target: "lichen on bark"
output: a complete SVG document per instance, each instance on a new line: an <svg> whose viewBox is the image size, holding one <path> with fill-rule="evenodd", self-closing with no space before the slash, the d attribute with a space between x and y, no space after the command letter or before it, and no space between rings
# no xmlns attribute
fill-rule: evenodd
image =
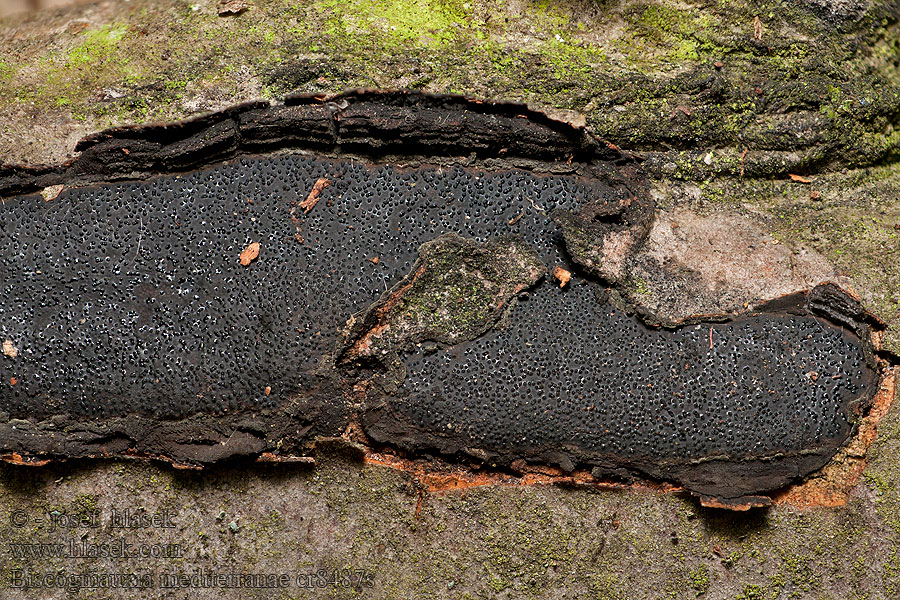
<svg viewBox="0 0 900 600"><path fill-rule="evenodd" d="M475 338L496 324L514 307L516 296L532 287L547 271L539 257L521 237L506 236L480 243L452 234L446 234L421 245L419 256L408 275L365 311L351 317L347 324L338 356L341 363L368 362L388 364L396 360L400 351L411 349L412 345L427 342L451 345Z"/></svg>

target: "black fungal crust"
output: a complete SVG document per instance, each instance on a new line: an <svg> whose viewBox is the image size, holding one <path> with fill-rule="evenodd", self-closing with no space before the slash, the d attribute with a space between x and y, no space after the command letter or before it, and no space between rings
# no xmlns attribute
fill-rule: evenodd
<svg viewBox="0 0 900 600"><path fill-rule="evenodd" d="M702 326L741 342L800 344L800 329L823 343L798 355L770 353L785 362L759 366L790 394L753 400L761 388L748 385L736 399L757 403L772 431L759 431L750 445L741 435L697 437L707 421L734 425L735 411L723 406L727 419L698 418L699 408L685 405L688 419L670 418L668 428L686 440L677 450L661 430L650 444L643 424L608 435L592 412L586 420L570 409L583 400L614 411L626 395L639 422L670 407L644 392L610 393L618 385L664 388L687 356L683 393L723 384L699 367L703 355L687 328L654 332L607 303L598 279L615 285L617 251L641 244L654 214L638 164L578 129L517 105L411 93L358 91L331 97L294 97L277 106L254 102L182 123L114 129L79 142L80 157L56 167L0 166L0 196L11 196L62 183L70 187L47 203L37 196L10 197L0 210L0 337L13 343L16 356L0 355L0 452L45 456L141 455L199 464L274 451L287 455L305 452L315 440L337 436L358 419L375 442L410 451L436 451L505 466L518 459L559 465L567 471L583 465L604 479L641 476L677 482L696 493L732 505L806 476L823 465L851 433L875 390L875 367L866 314L836 286L822 287L728 322ZM394 293L409 284L408 302L438 291L441 281L480 281L473 292L450 311L448 295L430 303L447 317L430 326L383 308ZM471 391L470 404L419 399L442 379L422 374L448 356L468 369L454 375L457 390ZM385 338L380 357L351 351L367 332L388 322L403 334ZM546 278L517 307L514 300L554 264L574 272L572 282L562 291ZM853 376L828 378L816 371L800 372L804 360L822 370L845 365ZM451 258L414 287L416 270L440 255ZM237 256L251 241L262 244L258 259L242 266ZM598 352L600 368L590 374L574 363ZM482 345L481 361L468 364L466 351ZM303 204L324 179L315 203ZM484 406L471 404L486 393L493 398ZM509 271L511 256L527 267ZM606 424L627 425L612 412ZM591 318L607 329L599 339ZM422 165L424 154L442 165ZM609 248L594 242L613 236ZM620 367L612 375L602 360ZM290 152L316 152L322 159Z"/></svg>
<svg viewBox="0 0 900 600"><path fill-rule="evenodd" d="M60 412L103 418L133 412L174 420L195 413L221 415L250 408L272 408L302 392L319 389L322 376L340 380L328 360L350 315L365 309L412 268L420 245L427 243L425 257L434 261L442 253L431 249L482 248L442 273L428 274L439 280L461 269L498 287L485 302L495 303L518 292L513 287L530 285L539 276L538 265L562 260L544 206L575 206L592 197L599 185L569 177L537 176L521 170L492 173L463 169L370 167L355 161L311 159L294 154L267 158L246 158L189 174L67 190L49 203L36 195L11 198L2 206L2 337L17 348L16 356L0 361L0 381L13 382L4 392L0 408L14 416L48 416ZM459 296L462 317L469 316L469 328L447 319L444 340L458 337L454 330L482 331L494 309L472 319L471 298ZM330 181L308 213L297 209L321 180ZM260 257L246 266L237 258L251 242L261 244ZM475 259L490 260L491 249L506 254L490 268L509 267L493 275ZM485 242L452 241L432 242L448 232ZM518 235L516 242L494 235ZM442 339L437 331L422 338Z"/></svg>
<svg viewBox="0 0 900 600"><path fill-rule="evenodd" d="M406 358L406 381L395 394L387 395L367 413L363 423L372 439L418 452L435 450L446 455L480 456L482 461L507 468L515 460L555 464L568 472L579 466L591 469L596 478L628 480L639 477L678 482L691 492L736 505L755 495L779 489L822 467L854 430L857 419L868 409L878 378L870 346L852 332L866 327L843 310L845 328L820 317L822 295L841 292L831 285L783 298L768 312L757 312L723 323L705 323L664 330L649 328L610 306L592 302L594 284L581 279L567 292L544 285L512 312L509 330L493 332L444 354L413 353Z"/></svg>
<svg viewBox="0 0 900 600"><path fill-rule="evenodd" d="M521 260L529 267L511 274L517 285L507 290L498 277L488 277L502 292L493 298L510 300L520 283L526 287L559 255L546 209L578 206L608 184L569 176L543 176L520 170L491 172L453 167L406 169L370 165L347 159L315 159L292 153L270 157L249 157L191 173L66 190L48 203L37 195L9 198L2 207L3 294L2 336L18 347L16 358L0 357L4 426L0 426L0 450L48 456L79 456L120 452L159 455L186 463L225 459L230 451L244 454L249 446L222 444L234 434L242 439L246 414L267 415L253 432L266 449L290 453L321 437L338 435L350 424L355 399L352 372L334 369L333 351L348 317L364 309L411 270L419 246L450 232L465 236L449 246L505 253L491 268ZM126 435L72 436L62 432L96 418L99 430L125 415L135 415L135 425L119 428ZM262 244L258 258L244 267L237 257L251 241ZM321 180L329 181L307 213L301 207ZM491 310L485 323L456 328L472 335L498 316ZM140 423L152 418L181 425L148 429ZM210 437L204 423L213 418L222 437ZM450 330L428 334L437 339L453 340ZM518 250L503 250L504 238Z"/></svg>

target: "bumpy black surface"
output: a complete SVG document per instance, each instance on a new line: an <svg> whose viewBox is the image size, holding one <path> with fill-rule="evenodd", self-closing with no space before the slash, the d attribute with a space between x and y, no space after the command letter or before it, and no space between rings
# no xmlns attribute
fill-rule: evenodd
<svg viewBox="0 0 900 600"><path fill-rule="evenodd" d="M729 323L695 325L672 331L650 330L631 317L595 301L591 283L575 280L564 290L546 285L516 307L510 327L441 353L409 356L406 361L409 375L399 395L405 399L398 406L415 423L443 433L460 433L476 447L503 448L561 447L570 443L592 454L657 458L720 455L759 455L787 449L815 448L849 433L847 404L862 395L868 369L857 339L819 318L771 315L750 317Z"/></svg>
<svg viewBox="0 0 900 600"><path fill-rule="evenodd" d="M549 263L559 255L555 228L545 214L555 207L575 209L601 184L589 185L568 177L543 177L520 172L488 174L456 168L408 170L294 156L249 158L186 175L66 191L50 203L37 196L17 197L0 206L0 340L10 339L20 351L15 359L0 355L0 408L15 416L39 416L64 410L93 417L137 412L168 417L275 405L307 386L321 357L333 349L337 332L351 314L364 308L408 272L420 244L449 231L481 240L498 234L521 233ZM313 211L294 210L300 226L291 219L291 208L304 199L320 176L331 180ZM248 267L239 266L239 254L250 242L261 242L260 257Z"/></svg>
<svg viewBox="0 0 900 600"><path fill-rule="evenodd" d="M410 270L420 244L450 231L479 240L519 232L549 266L566 261L557 228L546 215L554 208L576 210L593 195L612 193L602 183L513 171L493 174L460 169L372 167L348 160L321 160L291 155L243 159L191 174L72 190L47 203L37 196L17 197L0 206L0 340L12 340L17 357L0 356L0 408L12 416L31 417L67 411L92 417L139 413L169 417L273 407L314 384L314 371L335 347L337 333L350 315L366 307ZM817 318L767 315L713 326L713 350L709 348L709 324L660 333L596 301L591 284L577 278L563 291L547 281L515 309L510 328L429 356L407 356L408 374L396 407L416 424L438 431L460 433L476 445L509 449L574 444L588 452L624 456L679 457L809 448L849 432L848 403L861 395L866 366L857 340ZM298 208L320 176L332 181L308 215ZM261 242L260 257L247 267L239 265L238 255L250 242Z"/></svg>

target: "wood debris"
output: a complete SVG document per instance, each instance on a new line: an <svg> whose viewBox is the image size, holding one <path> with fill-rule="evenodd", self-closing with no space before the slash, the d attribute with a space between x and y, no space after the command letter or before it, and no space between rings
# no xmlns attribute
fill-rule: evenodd
<svg viewBox="0 0 900 600"><path fill-rule="evenodd" d="M240 264L243 266L247 266L259 256L260 248L260 243L256 242L253 242L242 251L240 255Z"/></svg>
<svg viewBox="0 0 900 600"><path fill-rule="evenodd" d="M219 2L218 9L218 16L227 16L238 15L249 9L250 4L244 0L223 0Z"/></svg>
<svg viewBox="0 0 900 600"><path fill-rule="evenodd" d="M762 33L763 29L761 21L758 16L754 18L753 23L754 35L754 39L758 40L762 40Z"/></svg>
<svg viewBox="0 0 900 600"><path fill-rule="evenodd" d="M14 344L11 340L8 339L3 341L2 346L2 351L4 355L10 358L16 358L18 354L18 350Z"/></svg>
<svg viewBox="0 0 900 600"><path fill-rule="evenodd" d="M46 203L54 199L60 194L64 187L65 186L61 184L46 187L41 191L41 195Z"/></svg>
<svg viewBox="0 0 900 600"><path fill-rule="evenodd" d="M319 201L321 192L332 183L331 181L325 178L319 178L315 183L312 189L305 200L299 204L299 207L303 209L305 214L313 209Z"/></svg>
<svg viewBox="0 0 900 600"><path fill-rule="evenodd" d="M559 266L556 266L553 271L552 274L553 277L560 282L559 287L562 288L570 281L571 277L571 272Z"/></svg>
<svg viewBox="0 0 900 600"><path fill-rule="evenodd" d="M788 175L791 180L795 182L806 183L812 183L812 180L802 176L794 174L790 174Z"/></svg>

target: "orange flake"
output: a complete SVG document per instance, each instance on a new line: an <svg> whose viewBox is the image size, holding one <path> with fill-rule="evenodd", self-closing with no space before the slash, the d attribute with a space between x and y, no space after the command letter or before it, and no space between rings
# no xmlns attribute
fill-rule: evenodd
<svg viewBox="0 0 900 600"><path fill-rule="evenodd" d="M305 200L298 205L307 213L315 207L319 200L322 191L331 184L330 180L323 178L319 178L315 183L312 189Z"/></svg>
<svg viewBox="0 0 900 600"><path fill-rule="evenodd" d="M254 260L259 256L260 248L260 243L254 242L249 245L241 252L240 257L240 264L243 266L247 266Z"/></svg>
<svg viewBox="0 0 900 600"><path fill-rule="evenodd" d="M562 288L570 281L571 277L571 272L568 271L557 265L552 272L553 277L560 282L559 287Z"/></svg>

